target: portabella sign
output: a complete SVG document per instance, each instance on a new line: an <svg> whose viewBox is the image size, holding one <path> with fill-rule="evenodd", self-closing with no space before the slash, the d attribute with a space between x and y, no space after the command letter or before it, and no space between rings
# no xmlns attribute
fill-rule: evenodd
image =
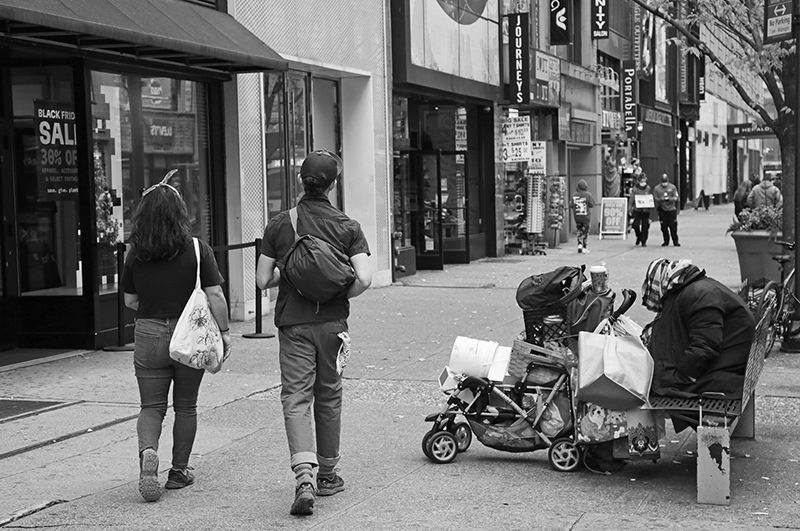
<svg viewBox="0 0 800 531"><path fill-rule="evenodd" d="M631 60L623 61L620 92L622 98L623 120L624 128L626 133L629 138L635 138L636 134L636 127L638 118L637 107L638 102L636 86L637 81L636 76L636 69L635 62Z"/></svg>

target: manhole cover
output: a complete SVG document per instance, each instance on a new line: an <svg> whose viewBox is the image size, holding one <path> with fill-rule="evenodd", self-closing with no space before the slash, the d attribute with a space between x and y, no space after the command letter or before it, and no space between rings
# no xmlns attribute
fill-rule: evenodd
<svg viewBox="0 0 800 531"><path fill-rule="evenodd" d="M52 401L38 401L30 400L8 399L0 399L0 420L18 416L23 414L32 412L41 409L43 409L62 404L62 402Z"/></svg>

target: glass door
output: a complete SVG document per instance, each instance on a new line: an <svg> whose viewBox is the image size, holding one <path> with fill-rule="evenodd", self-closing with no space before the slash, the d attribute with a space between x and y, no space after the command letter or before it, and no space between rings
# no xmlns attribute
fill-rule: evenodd
<svg viewBox="0 0 800 531"><path fill-rule="evenodd" d="M462 151L441 151L440 156L440 166L441 208L440 214L443 231L442 243L445 263L469 263L469 208L467 170L468 166L467 153Z"/></svg>
<svg viewBox="0 0 800 531"><path fill-rule="evenodd" d="M443 226L441 214L442 196L442 186L440 169L441 155L440 151L401 151L398 167L398 180L407 182L407 195L404 207L407 208L410 233L410 244L416 249L416 269L427 269L442 270L444 265L443 240Z"/></svg>
<svg viewBox="0 0 800 531"><path fill-rule="evenodd" d="M2 252L2 263L0 267L0 350L5 350L15 347L16 313L14 309L15 300L14 296L19 290L16 282L17 274L17 266L16 237L14 228L16 225L14 211L12 170L10 166L12 158L9 151L9 140L6 122L4 120L0 122L0 183L0 206L3 218L2 235L0 239L0 252Z"/></svg>

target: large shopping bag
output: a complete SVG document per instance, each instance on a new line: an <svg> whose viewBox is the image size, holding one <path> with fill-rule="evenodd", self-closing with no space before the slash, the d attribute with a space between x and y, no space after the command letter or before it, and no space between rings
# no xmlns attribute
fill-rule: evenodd
<svg viewBox="0 0 800 531"><path fill-rule="evenodd" d="M614 327L603 321L594 332L580 332L578 339L578 383L576 396L579 400L596 404L609 409L618 410L625 410L638 407L647 402L653 375L653 360L638 335L619 335L626 332L625 324L616 323ZM625 317L625 321L633 331L633 323Z"/></svg>

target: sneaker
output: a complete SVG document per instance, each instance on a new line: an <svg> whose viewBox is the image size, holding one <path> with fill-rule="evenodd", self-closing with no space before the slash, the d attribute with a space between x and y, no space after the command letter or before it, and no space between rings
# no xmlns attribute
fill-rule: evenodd
<svg viewBox="0 0 800 531"><path fill-rule="evenodd" d="M682 245L679 243L675 242L673 245L676 247L680 247Z"/></svg>
<svg viewBox="0 0 800 531"><path fill-rule="evenodd" d="M641 245L643 248L648 246L647 245L647 244L643 242Z"/></svg>
<svg viewBox="0 0 800 531"><path fill-rule="evenodd" d="M667 242L663 243L662 242L662 246L669 246L669 243Z"/></svg>
<svg viewBox="0 0 800 531"><path fill-rule="evenodd" d="M323 478L317 478L317 488L319 496L330 496L345 490L344 481L338 474L335 474L333 478L329 479Z"/></svg>
<svg viewBox="0 0 800 531"><path fill-rule="evenodd" d="M578 253L582 253L583 251L583 246L580 244L578 244Z"/></svg>
<svg viewBox="0 0 800 531"><path fill-rule="evenodd" d="M140 457L140 470L139 491L144 500L150 502L154 502L159 500L162 493L161 486L158 481L158 476L159 460L157 452L151 448L147 448L142 453Z"/></svg>
<svg viewBox="0 0 800 531"><path fill-rule="evenodd" d="M591 253L590 252L588 248L584 248L583 251L583 253L587 254Z"/></svg>
<svg viewBox="0 0 800 531"><path fill-rule="evenodd" d="M183 470L170 469L168 476L168 480L165 485L165 489L179 489L194 484L194 475L189 471L189 467Z"/></svg>
<svg viewBox="0 0 800 531"><path fill-rule="evenodd" d="M306 482L296 488L295 499L290 510L290 514L295 515L313 515L313 509L316 498L314 490L314 486L310 483Z"/></svg>

